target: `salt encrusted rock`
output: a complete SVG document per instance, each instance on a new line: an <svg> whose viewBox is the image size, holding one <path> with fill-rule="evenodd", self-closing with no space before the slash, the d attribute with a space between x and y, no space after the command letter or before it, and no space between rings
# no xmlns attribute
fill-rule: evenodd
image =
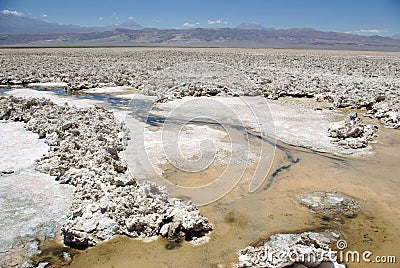
<svg viewBox="0 0 400 268"><path fill-rule="evenodd" d="M325 231L323 232L306 232L298 234L276 234L271 236L262 246L256 247L249 246L241 250L237 253L239 261L239 264L234 267L266 267L275 268L288 267L292 265L297 265L297 267L321 267L320 264L328 267L343 268L347 266L338 263L335 259L336 255L329 251L329 245L335 243L340 236L339 232Z"/></svg>
<svg viewBox="0 0 400 268"><path fill-rule="evenodd" d="M169 198L165 188L159 187L155 183L146 182L138 186L134 185L119 186L111 185L106 195L102 196L98 203L99 205L95 206L90 202L85 202L84 204L74 203L73 208L76 208L64 227L63 232L73 237L76 231L88 233L92 235L91 243L95 244L97 239L103 240L108 239L114 235L119 234L135 237L148 237L159 235L172 239L183 237L189 238L198 236L202 236L207 232L213 229L206 218L201 216L197 208L191 203L185 204L181 201L173 198Z"/></svg>
<svg viewBox="0 0 400 268"><path fill-rule="evenodd" d="M66 229L66 227L63 227L64 241L65 245L72 246L79 249L84 249L88 247L95 246L96 244L93 237L87 233L85 232L81 232L79 231Z"/></svg>
<svg viewBox="0 0 400 268"><path fill-rule="evenodd" d="M337 144L345 148L351 148L355 149L367 147L368 143L375 140L377 136L376 133L379 127L372 125L363 123L362 119L358 117L357 113L353 112L348 114L346 118L342 121L334 123L328 130L328 135L333 138L332 142Z"/></svg>
<svg viewBox="0 0 400 268"><path fill-rule="evenodd" d="M37 161L36 169L56 176L61 183L71 184L76 187L75 196L69 217L62 229L65 244L72 247L84 248L96 245L98 241L110 239L114 235L120 234L135 237L147 237L159 235L172 239L200 237L213 229L207 218L203 217L195 205L190 202L186 204L180 200L169 197L166 189L150 182L145 182L139 185L130 175L123 160L119 157L118 152L124 150L124 138L125 126L114 119L113 113L99 107L92 107L85 109L79 109L66 105L60 107L45 99L26 99L10 97L0 97L0 119L19 121L24 121L28 130L38 133L45 139L50 148L47 154Z"/></svg>
<svg viewBox="0 0 400 268"><path fill-rule="evenodd" d="M400 101L395 99L391 100L388 100L384 102L379 102L374 104L372 107L365 115L370 117L379 119L379 121L387 127L391 128L400 129Z"/></svg>
<svg viewBox="0 0 400 268"><path fill-rule="evenodd" d="M302 204L306 206L314 213L325 220L335 220L343 222L345 218L353 218L357 215L360 210L360 206L358 200L352 197L341 192L334 191L336 192L317 191L317 192L302 194L298 196L298 198Z"/></svg>

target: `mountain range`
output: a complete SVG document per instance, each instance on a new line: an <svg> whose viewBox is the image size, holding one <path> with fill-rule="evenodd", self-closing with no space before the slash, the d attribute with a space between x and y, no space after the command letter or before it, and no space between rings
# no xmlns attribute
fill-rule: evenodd
<svg viewBox="0 0 400 268"><path fill-rule="evenodd" d="M0 34L51 34L74 33L80 33L99 32L115 30L117 28L124 28L126 29L137 30L145 28L132 20L129 20L121 24L117 25L112 25L100 27L83 27L76 25L71 24L69 25L63 25L55 23L51 23L44 20L27 17L27 16L11 14L7 12L0 12Z"/></svg>
<svg viewBox="0 0 400 268"><path fill-rule="evenodd" d="M199 28L177 29L164 29L146 28L131 20L118 25L112 25L100 27L83 27L75 25L62 25L20 15L0 13L0 46L190 46L235 47L249 47L260 48L264 47L279 48L304 48L327 49L368 50L400 51L400 40L398 35L392 38L379 36L365 36L335 32L324 32L309 28L276 29L272 28L266 28L262 25L254 23L243 23L234 28Z"/></svg>

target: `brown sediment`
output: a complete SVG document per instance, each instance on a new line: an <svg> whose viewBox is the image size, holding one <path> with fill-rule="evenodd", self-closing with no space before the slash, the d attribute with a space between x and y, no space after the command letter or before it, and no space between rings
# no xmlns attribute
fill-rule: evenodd
<svg viewBox="0 0 400 268"><path fill-rule="evenodd" d="M53 267L68 265L70 264L74 255L81 253L77 250L66 246L62 243L61 233L59 232L54 239L40 239L39 241L40 253L32 257L33 264L37 265L41 262L45 262L49 263Z"/></svg>
<svg viewBox="0 0 400 268"><path fill-rule="evenodd" d="M175 167L169 163L161 165L163 172L163 178L172 183L178 185L185 187L193 187L200 186L208 184L212 182L220 176L226 170L227 166L212 166L203 171L195 172L188 172Z"/></svg>

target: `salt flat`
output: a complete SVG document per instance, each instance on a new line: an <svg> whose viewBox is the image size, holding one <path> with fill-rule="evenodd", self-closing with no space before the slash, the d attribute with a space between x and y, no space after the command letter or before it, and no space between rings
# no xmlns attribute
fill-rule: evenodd
<svg viewBox="0 0 400 268"><path fill-rule="evenodd" d="M239 251L258 241L285 237L279 234L290 232L293 238L300 239L304 231L312 231L319 245L320 229L334 229L335 239L341 237L351 241L353 246L363 250L377 249L389 252L399 244L398 194L398 155L400 119L399 107L400 53L298 50L186 48L69 48L65 49L0 49L0 61L5 67L0 72L3 95L27 98L27 100L3 100L5 120L11 117L10 103L21 103L12 120L31 120L23 107L34 115L33 130L42 134L42 125L49 129L50 158L65 161L67 173L60 172L57 161L38 161L45 172L54 170L64 183L74 184L76 192L74 207L83 214L68 212L68 220L55 225L47 224L47 216L37 218L37 207L58 191L57 183L44 180L36 185L47 191L32 199L24 193L37 191L26 176L49 176L33 170L31 163L48 149L37 149L35 155L23 148L2 156L5 193L3 200L13 199L17 205L9 207L9 211L20 210L35 224L41 222L47 226L62 226L70 246L94 247L73 257L72 267L82 267L107 265L126 266L133 262L145 265L165 263L180 265L195 260L208 266L227 265L237 261L236 252L240 251L239 261L258 263L257 254L262 248ZM182 221L179 215L196 215L183 225L191 229L198 219L208 234L197 239L208 242L195 248L182 240L170 242ZM4 137L5 151L14 149L13 140L40 145L41 141L22 128L22 122ZM298 196L333 196L324 208L312 203L314 214L298 200ZM169 238L156 240L149 245L114 236L118 232L129 236L142 237L157 235ZM55 105L44 102L40 106L63 116L41 114L42 109L33 110L29 100L42 97L50 99ZM357 212L347 217L340 196L346 196L349 204L356 204ZM17 227L32 237L40 228L27 226L28 230ZM325 210L338 211L341 216L323 217ZM189 199L202 206L199 211L194 205L183 205ZM171 211L175 220L171 223L166 211ZM0 126L6 130L12 124L8 121ZM113 133L104 134L109 126L113 126ZM167 195L160 186L166 186L171 199ZM13 183L24 184L17 191ZM136 183L145 183L143 188L136 188ZM56 136L65 140L59 145ZM105 253L108 259L99 264ZM383 241L390 233L392 240ZM61 57L54 61L54 52ZM131 140L122 140L126 133ZM155 181L158 186L144 181ZM364 134L371 129L377 132ZM126 211L133 203L135 208ZM309 251L315 250L306 243ZM32 202L32 209L25 205ZM71 107L63 108L65 102Z"/></svg>

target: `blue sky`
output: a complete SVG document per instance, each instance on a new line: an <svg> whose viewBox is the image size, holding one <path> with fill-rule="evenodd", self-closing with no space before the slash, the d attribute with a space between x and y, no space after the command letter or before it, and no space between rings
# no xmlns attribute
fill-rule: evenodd
<svg viewBox="0 0 400 268"><path fill-rule="evenodd" d="M129 0L24 0L0 0L0 10L8 10L17 11L29 16L63 24L75 24L83 26L101 26L121 23L131 18L145 27L166 28L215 27L234 27L243 22L253 22L262 24L266 27L283 28L292 28L309 27L324 31L330 31L349 32L359 34L370 34L391 35L400 33L400 0L338 0L334 1L314 0L283 0L279 1L255 0L233 0L229 1L215 0L158 1L146 0L141 1Z"/></svg>

